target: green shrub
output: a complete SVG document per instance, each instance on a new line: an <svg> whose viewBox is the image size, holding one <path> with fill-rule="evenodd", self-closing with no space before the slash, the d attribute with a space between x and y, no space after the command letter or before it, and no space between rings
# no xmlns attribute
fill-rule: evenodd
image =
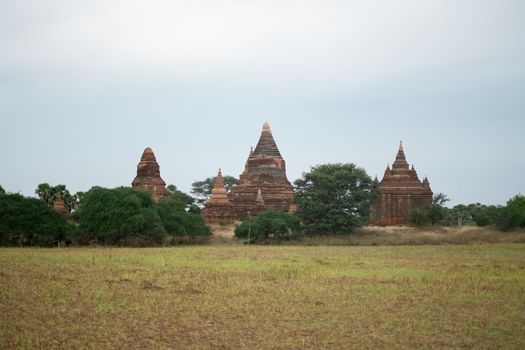
<svg viewBox="0 0 525 350"><path fill-rule="evenodd" d="M428 226L431 222L430 217L429 219L428 211L414 210L409 214L408 221L409 223L417 227L423 227Z"/></svg>
<svg viewBox="0 0 525 350"><path fill-rule="evenodd" d="M19 194L4 194L0 196L0 245L22 245L33 246L35 245L48 246L54 245L61 241L65 241L69 240L69 234L73 231L64 218L40 200L35 198L25 197Z"/></svg>
<svg viewBox="0 0 525 350"><path fill-rule="evenodd" d="M291 234L298 231L299 227L300 227L299 220L295 215L289 214L281 210L274 210L270 209L261 213L254 218L248 217L243 220L241 224L237 225L235 229L235 235L239 238L247 238L251 241L258 241L270 238L270 236L278 240L281 240L290 237Z"/></svg>
<svg viewBox="0 0 525 350"><path fill-rule="evenodd" d="M169 235L178 236L207 236L211 235L211 231L200 215L185 210L186 203L182 201L177 197L173 196L169 196L160 200L156 207L165 230Z"/></svg>
<svg viewBox="0 0 525 350"><path fill-rule="evenodd" d="M83 202L79 209L75 213L74 217L78 219L79 225L80 243L95 242L106 244L126 245L134 236L133 241L146 245L160 244L165 237L166 233L151 197L150 193L123 187L112 189L94 187L84 195Z"/></svg>
<svg viewBox="0 0 525 350"><path fill-rule="evenodd" d="M508 201L506 206L499 209L497 216L496 214L495 222L498 228L503 231L507 231L516 228L521 227L521 228L525 227L525 196L521 195L517 195Z"/></svg>
<svg viewBox="0 0 525 350"><path fill-rule="evenodd" d="M476 215L475 215L473 219L477 226L483 227L491 224L491 218L488 214L487 212L481 212Z"/></svg>

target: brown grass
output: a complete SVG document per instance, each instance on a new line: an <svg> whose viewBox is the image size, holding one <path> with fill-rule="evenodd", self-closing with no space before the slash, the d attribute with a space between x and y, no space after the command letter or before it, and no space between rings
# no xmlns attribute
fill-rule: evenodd
<svg viewBox="0 0 525 350"><path fill-rule="evenodd" d="M251 246L233 245L143 249L82 248L78 249L0 249L0 348L71 348L240 349L367 348L398 349L468 348L479 349L525 349L525 244L476 245L361 247Z"/></svg>
<svg viewBox="0 0 525 350"><path fill-rule="evenodd" d="M427 228L423 229L402 226L396 227L380 227L372 226L357 229L354 234L346 235L307 237L292 241L286 243L288 244L311 245L343 245L376 246L419 245L465 244L512 243L525 243L525 230L520 230L509 232L504 232L491 228L484 228L472 226L467 226L459 228L443 227Z"/></svg>

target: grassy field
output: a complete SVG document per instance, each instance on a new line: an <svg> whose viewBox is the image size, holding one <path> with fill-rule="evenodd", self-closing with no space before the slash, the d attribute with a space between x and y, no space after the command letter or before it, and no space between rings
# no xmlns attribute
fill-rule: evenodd
<svg viewBox="0 0 525 350"><path fill-rule="evenodd" d="M432 348L525 349L525 244L494 244L490 245L459 245L368 247L243 246L237 245L142 249L79 248L75 249L0 249L0 348L203 348L260 349L317 348Z"/></svg>

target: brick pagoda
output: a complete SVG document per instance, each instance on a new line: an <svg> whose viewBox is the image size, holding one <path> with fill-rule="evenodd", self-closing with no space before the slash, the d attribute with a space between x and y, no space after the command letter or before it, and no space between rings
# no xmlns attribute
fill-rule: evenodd
<svg viewBox="0 0 525 350"><path fill-rule="evenodd" d="M166 184L160 176L160 167L151 148L147 147L144 151L137 167L137 175L132 183L132 188L141 189L151 192L153 200L157 202L163 197L167 196L168 194L166 190Z"/></svg>
<svg viewBox="0 0 525 350"><path fill-rule="evenodd" d="M402 225L407 224L408 217L411 211L418 209L423 209L432 205L432 193L427 177L421 182L413 166L410 168L405 156L402 143L400 144L396 159L391 168L387 165L384 176L379 185L379 196L375 204L371 205L370 220L370 224L381 226Z"/></svg>
<svg viewBox="0 0 525 350"><path fill-rule="evenodd" d="M205 207L202 212L202 216L208 224L218 224L223 222L226 224L231 224L235 222L236 217L234 208L228 197L227 192L225 188L224 181L221 170L219 169L211 195L210 199L206 202Z"/></svg>
<svg viewBox="0 0 525 350"><path fill-rule="evenodd" d="M68 216L69 215L69 211L66 209L65 204L63 200L60 192L58 192L55 197L53 201L53 207L55 211L64 216Z"/></svg>
<svg viewBox="0 0 525 350"><path fill-rule="evenodd" d="M239 183L233 187L229 195L230 200L234 207L238 219L242 219L248 215L254 215L263 209L261 205L265 208L280 209L288 212L294 195L293 188L286 175L286 164L279 151L271 131L269 124L265 123L258 143L254 150L250 151L250 154L246 163L244 172L240 176Z"/></svg>

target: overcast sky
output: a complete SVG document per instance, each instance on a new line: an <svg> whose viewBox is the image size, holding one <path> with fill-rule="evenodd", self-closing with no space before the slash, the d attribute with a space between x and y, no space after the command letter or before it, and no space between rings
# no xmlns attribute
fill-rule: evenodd
<svg viewBox="0 0 525 350"><path fill-rule="evenodd" d="M420 177L428 175L433 191L448 194L453 204L479 202L499 205L525 188L525 1L519 0L310 1L130 0L1 0L0 13L0 184L8 191L32 195L38 183L66 184L72 193L98 185L108 187L131 185L143 148L152 146L165 181L189 192L192 182L215 175L219 166L225 174L239 176L250 148L257 143L264 120L268 121L288 168L288 177L292 182L313 165L330 162L352 162L362 167L372 176L381 178L388 163L392 163L401 139L410 165L414 163Z"/></svg>

